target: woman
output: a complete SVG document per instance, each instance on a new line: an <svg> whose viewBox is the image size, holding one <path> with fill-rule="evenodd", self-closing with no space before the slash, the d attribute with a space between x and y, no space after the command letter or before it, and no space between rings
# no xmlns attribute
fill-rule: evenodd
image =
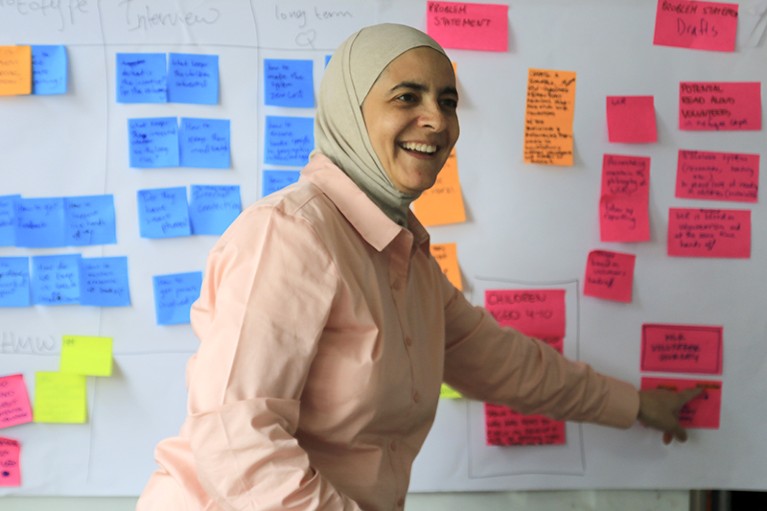
<svg viewBox="0 0 767 511"><path fill-rule="evenodd" d="M458 137L457 94L452 65L439 45L425 34L406 26L387 24L362 29L342 44L329 63L320 89L316 126L317 147L298 184L259 201L240 216L211 251L200 298L192 308L192 324L202 344L188 367L189 413L179 436L159 443L156 454L161 468L154 474L138 504L138 510L392 509L404 506L411 466L432 424L443 379L466 396L510 405L521 411L628 428L640 415L643 421L683 440L685 435L674 415L691 394L639 393L630 385L598 374L585 365L568 361L543 344L497 324L485 310L470 305L448 282L429 253L427 233L408 209L411 202L434 182Z"/></svg>

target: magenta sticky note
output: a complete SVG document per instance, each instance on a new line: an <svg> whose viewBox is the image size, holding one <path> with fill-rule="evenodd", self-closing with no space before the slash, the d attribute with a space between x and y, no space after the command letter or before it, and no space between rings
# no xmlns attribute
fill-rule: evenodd
<svg viewBox="0 0 767 511"><path fill-rule="evenodd" d="M678 150L677 173L675 196L681 198L755 203L758 199L760 154L729 153L691 150Z"/></svg>
<svg viewBox="0 0 767 511"><path fill-rule="evenodd" d="M15 374L0 377L0 428L4 428L26 423L32 422L33 416L26 385L22 374Z"/></svg>
<svg viewBox="0 0 767 511"><path fill-rule="evenodd" d="M449 48L488 51L505 52L508 48L508 5L456 2L427 1L427 33L444 47Z"/></svg>
<svg viewBox="0 0 767 511"><path fill-rule="evenodd" d="M643 324L642 329L641 370L646 371L685 373L722 374L723 346L723 328L719 326L706 326L663 324Z"/></svg>
<svg viewBox="0 0 767 511"><path fill-rule="evenodd" d="M604 154L603 159L600 205L600 240L606 242L641 242L650 240L649 208L650 157Z"/></svg>
<svg viewBox="0 0 767 511"><path fill-rule="evenodd" d="M606 101L606 109L609 143L652 143L657 141L657 131L653 96L607 96Z"/></svg>
<svg viewBox="0 0 767 511"><path fill-rule="evenodd" d="M20 456L20 445L18 441L13 439L0 437L0 487L19 487L21 483Z"/></svg>
<svg viewBox="0 0 767 511"><path fill-rule="evenodd" d="M742 210L670 208L669 213L667 244L668 256L691 257L734 258L750 258L751 246L751 210Z"/></svg>
<svg viewBox="0 0 767 511"><path fill-rule="evenodd" d="M493 446L553 445L562 445L566 443L565 421L559 421L540 415L525 415L505 406L485 403L486 444Z"/></svg>
<svg viewBox="0 0 767 511"><path fill-rule="evenodd" d="M565 336L565 289L520 289L502 290L485 290L485 307L500 325L512 327L529 336L540 338L557 338Z"/></svg>
<svg viewBox="0 0 767 511"><path fill-rule="evenodd" d="M735 51L738 17L738 4L712 2L679 0L658 0L655 24L654 45L678 47L700 50L731 52Z"/></svg>
<svg viewBox="0 0 767 511"><path fill-rule="evenodd" d="M693 131L760 131L762 125L761 86L760 82L680 82L679 97L679 129Z"/></svg>
<svg viewBox="0 0 767 511"><path fill-rule="evenodd" d="M633 281L636 255L603 250L594 250L589 253L587 260L584 285L584 295L604 299L628 303L632 302Z"/></svg>
<svg viewBox="0 0 767 511"><path fill-rule="evenodd" d="M675 391L679 391L698 387L703 388L703 392L683 406L679 413L679 423L686 428L718 429L720 425L720 420L722 397L722 381L717 381L643 377L641 381L641 389L665 389Z"/></svg>

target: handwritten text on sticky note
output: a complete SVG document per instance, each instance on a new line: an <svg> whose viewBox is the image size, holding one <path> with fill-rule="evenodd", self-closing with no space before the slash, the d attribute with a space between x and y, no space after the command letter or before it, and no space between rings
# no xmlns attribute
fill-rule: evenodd
<svg viewBox="0 0 767 511"><path fill-rule="evenodd" d="M562 445L566 443L565 423L539 415L524 415L504 406L485 403L486 445L507 446L532 445Z"/></svg>
<svg viewBox="0 0 767 511"><path fill-rule="evenodd" d="M653 44L658 45L704 50L733 52L735 48L738 18L738 4L697 1L677 0L658 0Z"/></svg>
<svg viewBox="0 0 767 511"><path fill-rule="evenodd" d="M720 425L720 420L722 396L722 385L721 381L692 380L665 378L647 378L643 377L641 381L641 389L663 389L675 391L680 391L691 388L704 388L703 392L683 406L679 413L679 423L686 428L718 429Z"/></svg>
<svg viewBox="0 0 767 511"><path fill-rule="evenodd" d="M718 326L702 326L659 324L644 324L642 328L642 347L641 370L646 371L695 373L721 374L722 368L723 344L722 340L723 328Z"/></svg>
<svg viewBox="0 0 767 511"><path fill-rule="evenodd" d="M669 212L668 235L668 255L686 257L741 258L749 258L751 249L751 212L746 210L699 209L670 208Z"/></svg>
<svg viewBox="0 0 767 511"><path fill-rule="evenodd" d="M632 301L633 280L636 255L600 250L594 250L589 253L587 261L584 288L584 295L610 300L628 303Z"/></svg>
<svg viewBox="0 0 767 511"><path fill-rule="evenodd" d="M679 129L692 131L747 130L761 130L761 84L757 82L681 82L679 90Z"/></svg>
<svg viewBox="0 0 767 511"><path fill-rule="evenodd" d="M0 437L0 487L19 487L21 483L20 450L20 445L18 441L13 439Z"/></svg>
<svg viewBox="0 0 767 511"><path fill-rule="evenodd" d="M657 141L657 131L653 96L608 96L606 100L608 135L609 143L651 143Z"/></svg>
<svg viewBox="0 0 767 511"><path fill-rule="evenodd" d="M31 422L33 418L32 411L28 394L24 379L22 374L14 374L0 377L0 428L4 428Z"/></svg>
<svg viewBox="0 0 767 511"><path fill-rule="evenodd" d="M697 199L744 202L757 202L759 183L759 166L760 158L759 154L746 154L683 150L679 150L678 156L676 190L676 197Z"/></svg>
<svg viewBox="0 0 767 511"><path fill-rule="evenodd" d="M427 6L427 33L446 48L505 52L508 48L508 6L504 5L456 2L428 1Z"/></svg>
<svg viewBox="0 0 767 511"><path fill-rule="evenodd" d="M107 377L112 375L113 359L112 355L113 343L112 338L106 337L64 335L62 342L59 370L64 373L76 374L90 376L100 376Z"/></svg>
<svg viewBox="0 0 767 511"><path fill-rule="evenodd" d="M34 421L38 423L85 423L87 419L87 405L86 376L56 372L37 372L35 379L34 406Z"/></svg>
<svg viewBox="0 0 767 511"><path fill-rule="evenodd" d="M485 290L485 307L494 317L500 325L512 327L527 335L535 337L565 337L565 289L515 289L513 290Z"/></svg>
<svg viewBox="0 0 767 511"><path fill-rule="evenodd" d="M573 128L576 74L568 71L529 69L528 74L524 138L524 163L570 166L573 164Z"/></svg>
<svg viewBox="0 0 767 511"><path fill-rule="evenodd" d="M627 156L604 154L603 159L600 206L600 241L637 242L650 240L649 207L650 157Z"/></svg>

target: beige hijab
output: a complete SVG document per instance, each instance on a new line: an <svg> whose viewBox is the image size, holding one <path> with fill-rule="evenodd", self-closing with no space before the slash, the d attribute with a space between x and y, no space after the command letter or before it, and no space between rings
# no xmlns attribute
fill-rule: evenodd
<svg viewBox="0 0 767 511"><path fill-rule="evenodd" d="M326 155L350 177L388 216L401 225L407 225L407 214L410 203L419 195L407 195L397 190L389 178L371 144L361 110L361 106L370 89L386 66L403 53L413 48L426 46L445 54L440 45L430 37L417 29L405 25L393 24L380 24L364 28L350 36L334 53L327 67L319 89L317 112L315 120L315 151Z"/></svg>

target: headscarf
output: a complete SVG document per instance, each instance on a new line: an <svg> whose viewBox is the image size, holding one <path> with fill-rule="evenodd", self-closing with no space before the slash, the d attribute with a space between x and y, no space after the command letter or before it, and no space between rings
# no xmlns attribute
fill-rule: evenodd
<svg viewBox="0 0 767 511"><path fill-rule="evenodd" d="M401 193L393 184L375 152L368 135L361 109L361 105L376 80L389 63L408 50L419 47L430 47L447 56L439 44L430 37L417 29L404 25L387 23L366 27L353 34L336 50L327 66L320 86L315 124L315 151L324 154L340 168L393 220L403 226L407 224L407 214L410 203L419 196Z"/></svg>

